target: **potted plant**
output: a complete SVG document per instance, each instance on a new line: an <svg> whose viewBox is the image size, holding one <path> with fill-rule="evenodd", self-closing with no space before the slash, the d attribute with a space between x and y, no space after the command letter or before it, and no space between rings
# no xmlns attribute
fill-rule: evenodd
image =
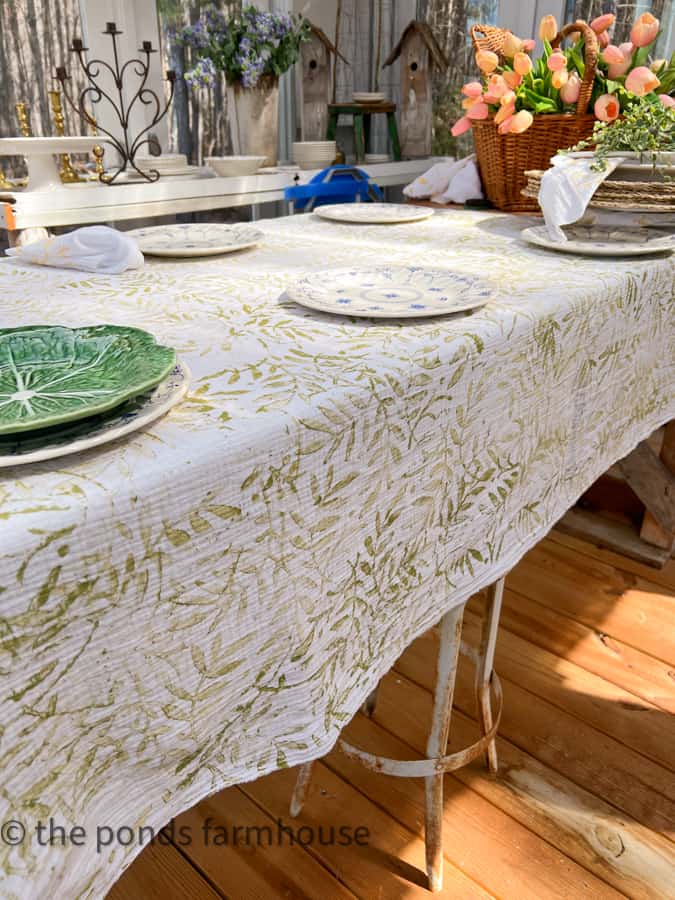
<svg viewBox="0 0 675 900"><path fill-rule="evenodd" d="M530 58L535 42L489 26L474 26L472 31L477 63L483 78L462 87L464 115L452 128L455 136L472 129L480 171L488 198L501 210L535 210L536 202L521 195L527 169L546 169L557 151L591 138L596 122L612 123L642 97L654 93L665 106L675 102L670 95L675 88L675 53L670 61L649 59L659 33L660 23L651 13L642 13L633 26L629 42L613 46L610 33L615 20L614 14L601 15L589 24L578 21L559 30L554 16L544 16L538 29L544 52L536 61Z"/></svg>
<svg viewBox="0 0 675 900"><path fill-rule="evenodd" d="M265 165L275 165L277 160L279 77L298 60L300 43L308 38L309 22L301 16L271 13L247 5L235 16L228 16L210 5L204 9L200 18L194 25L184 27L177 35L177 40L184 46L190 47L197 58L193 67L184 76L187 83L196 88L213 84L217 72L225 73L228 89L228 106L230 125L235 153L266 156Z"/></svg>

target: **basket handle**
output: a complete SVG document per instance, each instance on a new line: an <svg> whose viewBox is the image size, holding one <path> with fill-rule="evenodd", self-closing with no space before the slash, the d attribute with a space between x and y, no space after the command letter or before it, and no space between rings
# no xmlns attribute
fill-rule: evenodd
<svg viewBox="0 0 675 900"><path fill-rule="evenodd" d="M581 116L587 113L593 89L599 54L599 46L596 34L588 24L580 19L563 27L550 44L556 50L564 38L575 32L581 32L584 38L585 52L585 70L576 107L576 115Z"/></svg>
<svg viewBox="0 0 675 900"><path fill-rule="evenodd" d="M503 29L491 25L475 24L471 27L470 32L474 51L483 50L489 50L496 53L501 59L504 39L507 32Z"/></svg>
<svg viewBox="0 0 675 900"><path fill-rule="evenodd" d="M559 47L564 38L577 31L583 33L585 46L585 71L576 108L576 115L582 115L586 114L592 93L599 55L599 47L597 37L595 33L588 24L580 19L563 27L550 44L554 49ZM491 25L475 24L470 30L473 45L475 50L490 50L498 54L503 62L503 44L507 31Z"/></svg>

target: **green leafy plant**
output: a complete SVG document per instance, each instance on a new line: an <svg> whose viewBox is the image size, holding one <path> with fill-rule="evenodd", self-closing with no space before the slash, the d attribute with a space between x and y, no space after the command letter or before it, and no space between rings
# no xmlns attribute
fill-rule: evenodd
<svg viewBox="0 0 675 900"><path fill-rule="evenodd" d="M587 140L579 143L570 150L579 151L594 147L594 163L592 168L602 171L606 168L606 160L610 154L620 152L637 152L643 158L650 159L656 169L660 153L675 151L675 108L663 105L656 96L649 95L632 102L627 108L620 119L612 123L596 122L592 136Z"/></svg>

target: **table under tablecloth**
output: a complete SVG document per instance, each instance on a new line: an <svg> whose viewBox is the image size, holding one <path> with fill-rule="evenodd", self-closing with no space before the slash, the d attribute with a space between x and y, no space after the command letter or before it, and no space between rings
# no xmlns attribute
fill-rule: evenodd
<svg viewBox="0 0 675 900"><path fill-rule="evenodd" d="M0 325L113 323L144 327L175 348L194 373L189 397L167 417L117 443L76 456L0 471L0 766L0 822L17 819L26 830L22 843L0 842L0 897L101 897L142 845L95 847L96 826L158 827L211 792L325 754L376 682L410 642L456 604L509 570L597 477L675 413L675 311L671 257L624 260L570 257L527 246L517 236L529 219L455 210L416 224L365 227L334 224L310 215L260 222L265 242L255 251L208 259L155 261L118 277L0 263ZM291 280L310 272L323 281L331 268L387 262L449 268L478 275L498 290L496 299L471 315L400 322L356 320L312 312L279 297ZM83 846L39 846L35 829L49 819L85 830Z"/></svg>

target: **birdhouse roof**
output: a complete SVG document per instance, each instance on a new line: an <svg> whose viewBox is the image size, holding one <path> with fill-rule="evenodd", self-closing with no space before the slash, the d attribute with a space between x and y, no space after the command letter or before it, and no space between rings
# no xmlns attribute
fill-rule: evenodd
<svg viewBox="0 0 675 900"><path fill-rule="evenodd" d="M337 55L345 64L350 65L346 59L335 46L322 29L310 22L310 33L315 36L325 45L329 52Z"/></svg>
<svg viewBox="0 0 675 900"><path fill-rule="evenodd" d="M448 67L448 62L435 37L429 25L425 23L413 20L405 28L398 42L384 63L383 68L393 63L401 53L403 45L407 37L412 33L417 33L421 36L429 51L432 60L439 69L444 70Z"/></svg>

